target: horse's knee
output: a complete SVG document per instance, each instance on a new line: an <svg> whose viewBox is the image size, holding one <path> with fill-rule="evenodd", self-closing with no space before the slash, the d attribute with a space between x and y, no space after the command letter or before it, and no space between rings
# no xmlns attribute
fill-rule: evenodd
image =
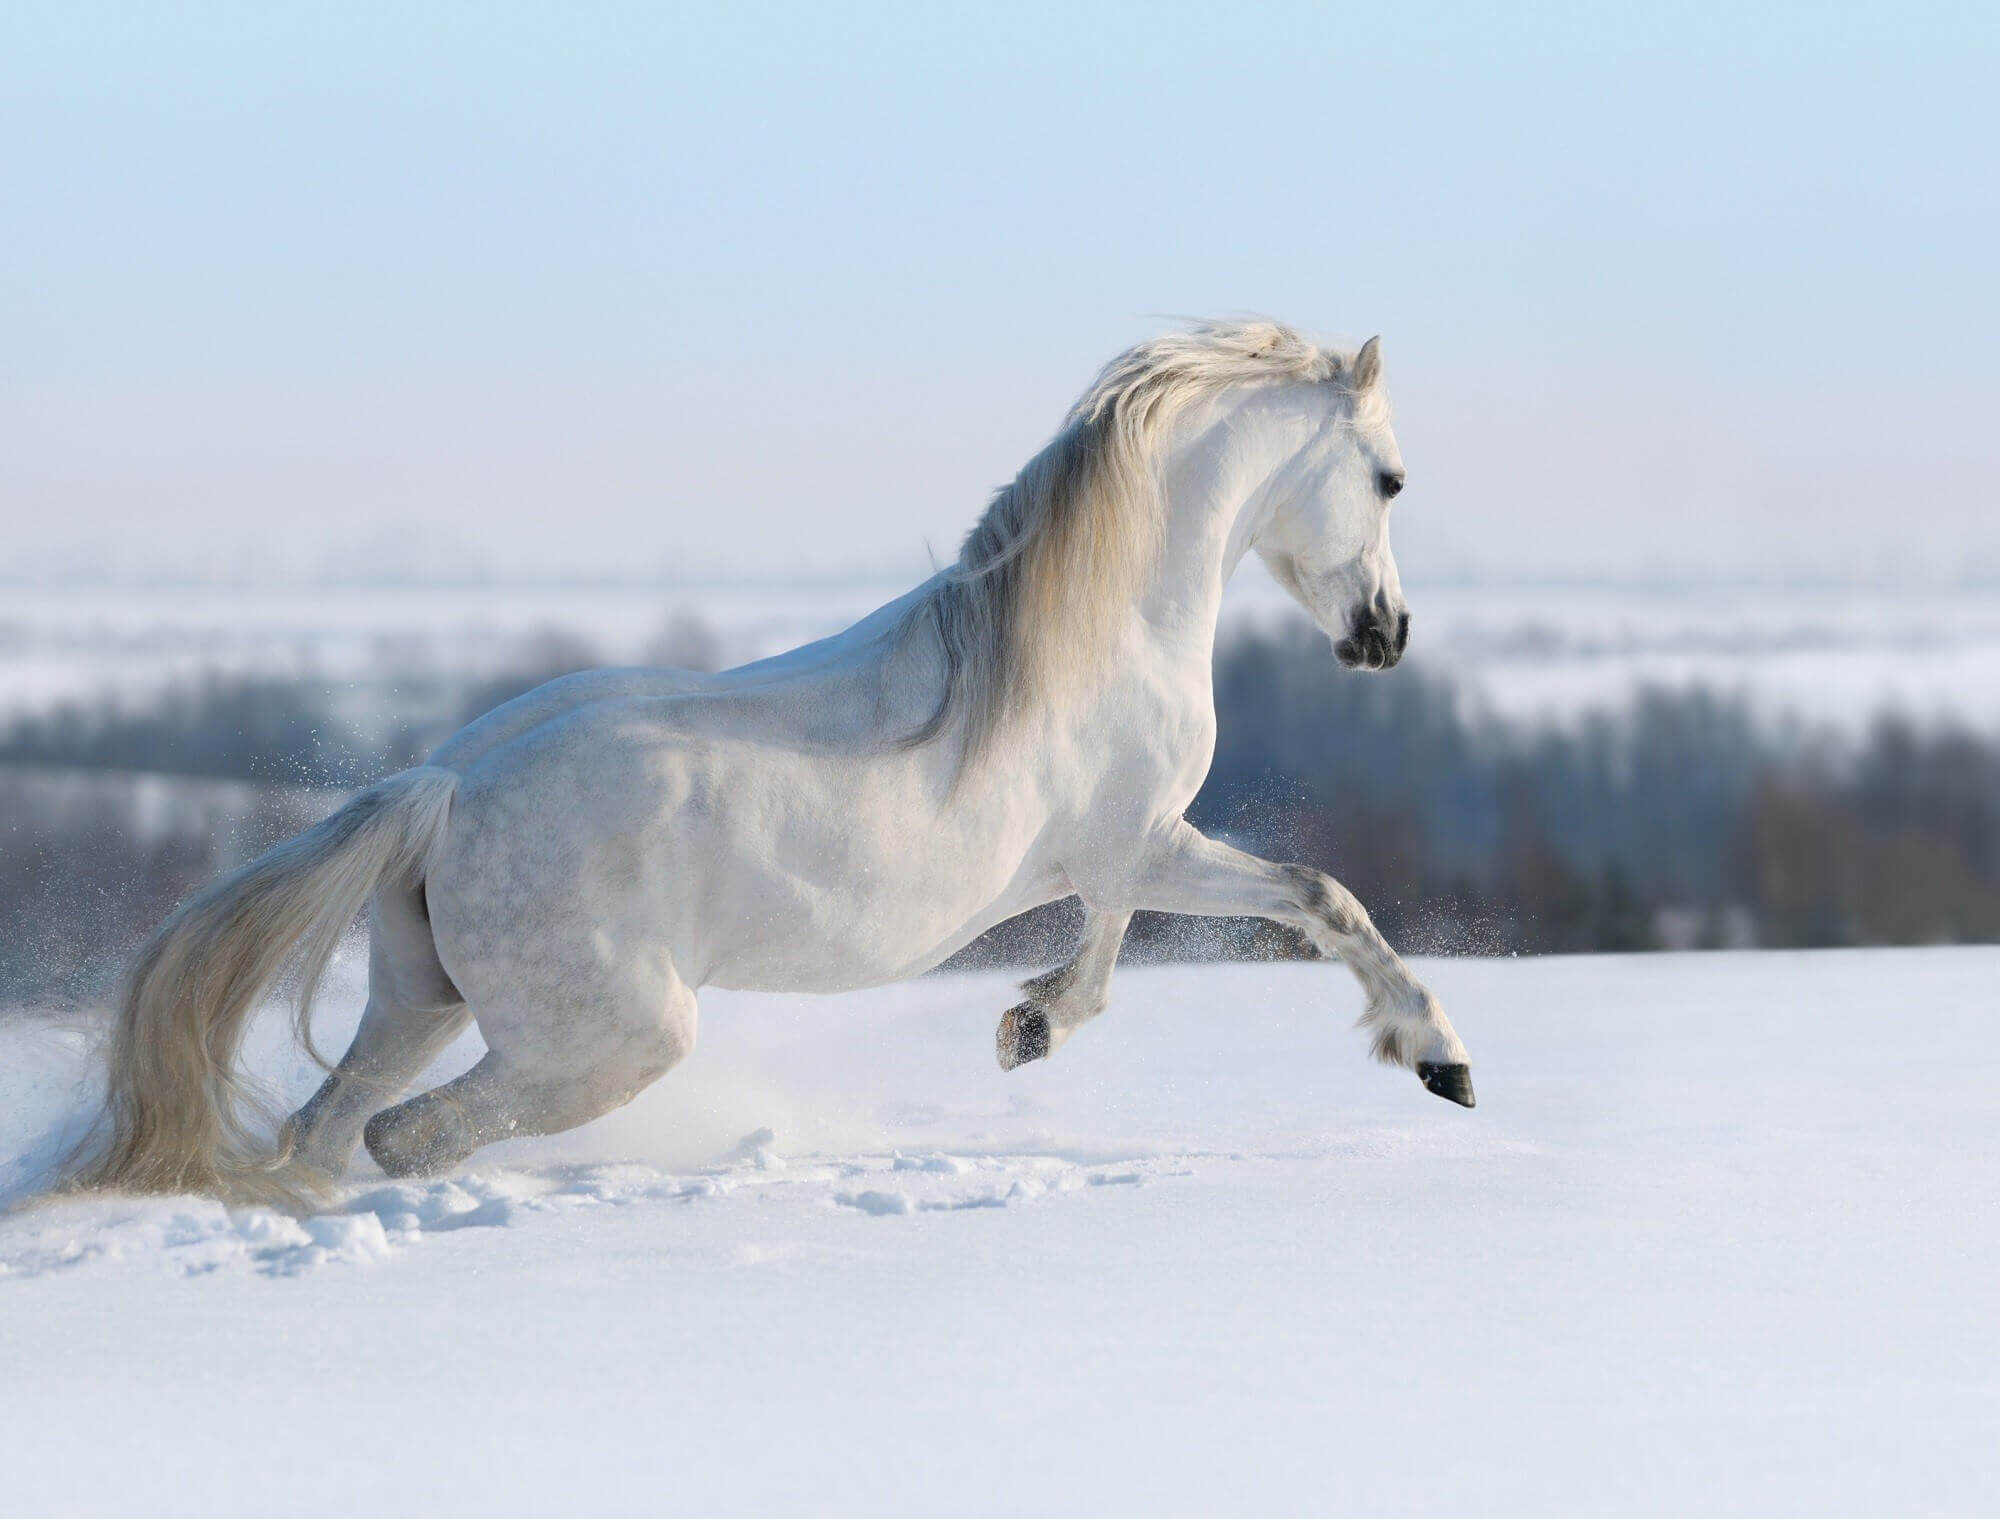
<svg viewBox="0 0 2000 1519"><path fill-rule="evenodd" d="M1312 928L1338 935L1353 934L1366 918L1353 895L1331 877L1316 869L1299 865L1281 866L1288 891L1289 904Z"/></svg>

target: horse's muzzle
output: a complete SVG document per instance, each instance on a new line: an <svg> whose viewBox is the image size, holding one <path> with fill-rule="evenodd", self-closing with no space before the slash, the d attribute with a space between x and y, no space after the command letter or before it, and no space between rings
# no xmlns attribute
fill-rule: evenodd
<svg viewBox="0 0 2000 1519"><path fill-rule="evenodd" d="M1335 656L1343 666L1352 669L1380 670L1390 668L1399 662L1409 643L1410 615L1407 611L1392 613L1365 606L1351 617L1348 635L1334 644Z"/></svg>

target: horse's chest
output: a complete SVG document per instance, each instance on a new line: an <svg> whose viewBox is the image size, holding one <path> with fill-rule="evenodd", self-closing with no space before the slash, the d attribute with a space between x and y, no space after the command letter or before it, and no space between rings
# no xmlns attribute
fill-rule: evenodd
<svg viewBox="0 0 2000 1519"><path fill-rule="evenodd" d="M1187 690L1178 685L1149 685L1109 708L1098 725L1092 750L1078 757L1093 766L1089 794L1093 811L1107 809L1120 819L1158 815L1179 816L1197 793L1212 763L1217 735L1213 702L1206 688Z"/></svg>

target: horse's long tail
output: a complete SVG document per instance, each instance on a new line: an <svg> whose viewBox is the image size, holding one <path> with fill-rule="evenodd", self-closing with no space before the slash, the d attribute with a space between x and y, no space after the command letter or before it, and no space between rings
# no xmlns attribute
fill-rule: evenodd
<svg viewBox="0 0 2000 1519"><path fill-rule="evenodd" d="M237 1050L253 1008L296 952L301 960L296 1026L304 1039L312 996L341 938L378 884L389 877L422 880L445 830L458 777L442 768L419 766L372 785L324 821L216 882L181 906L152 936L129 971L108 1052L107 1138L100 1134L101 1149L75 1166L72 1187L139 1192L201 1192L233 1200L289 1199L299 1188L279 1175L285 1156L264 1153L247 1115L248 1094L237 1066Z"/></svg>

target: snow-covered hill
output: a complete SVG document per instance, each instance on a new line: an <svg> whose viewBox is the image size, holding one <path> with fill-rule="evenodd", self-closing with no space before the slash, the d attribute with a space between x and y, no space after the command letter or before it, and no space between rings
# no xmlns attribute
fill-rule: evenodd
<svg viewBox="0 0 2000 1519"><path fill-rule="evenodd" d="M2000 1405L1993 1019L2000 950L1435 962L1423 968L1473 1049L1481 1107L1465 1113L1363 1059L1351 986L1336 967L1294 964L1122 971L1111 1011L1047 1063L1002 1076L990 1040L1009 987L999 976L946 977L838 999L705 995L701 1050L632 1108L574 1136L494 1148L447 1182L389 1184L363 1162L340 1209L305 1221L187 1201L20 1203L0 1228L0 1476L10 1513L91 1514L1783 1514L1988 1513L2000 1478L1993 1436ZM80 1107L81 1034L26 1018L0 1028L0 1185L18 1200ZM265 1031L253 1058L296 1092L312 1075ZM350 979L322 1020L331 1046L356 999Z"/></svg>

